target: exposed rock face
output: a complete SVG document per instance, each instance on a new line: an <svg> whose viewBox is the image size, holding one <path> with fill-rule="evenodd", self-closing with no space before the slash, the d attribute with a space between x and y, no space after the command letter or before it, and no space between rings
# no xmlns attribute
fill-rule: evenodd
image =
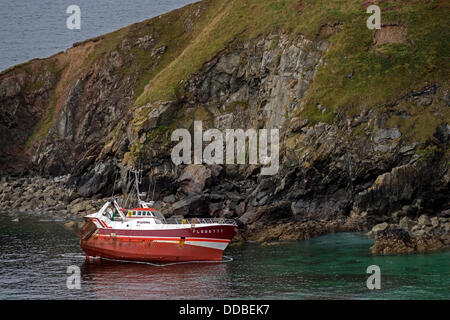
<svg viewBox="0 0 450 320"><path fill-rule="evenodd" d="M96 163L95 167L91 168L82 174L78 181L79 186L78 191L79 196L84 197L90 197L96 194L102 193L105 194L108 192L112 192L113 185L114 183L113 178L116 166L116 161L113 159L109 159L104 162L100 162Z"/></svg>
<svg viewBox="0 0 450 320"><path fill-rule="evenodd" d="M45 138L34 153L33 164L38 167L41 172L56 175L68 173L82 173L88 166L93 165L103 146L105 140L124 117L128 109L130 100L133 94L134 79L124 79L113 73L114 68L122 63L120 54L109 55L100 65L94 65L82 75L68 92L61 106L61 110ZM122 148L117 146L117 154L121 153ZM126 141L122 147L126 148Z"/></svg>
<svg viewBox="0 0 450 320"><path fill-rule="evenodd" d="M242 238L263 241L306 238L329 232L365 230L378 224L376 252L384 252L389 239L399 238L398 247L387 252L419 250L421 241L405 237L403 231L389 233L388 224L395 223L408 232L420 232L419 225L447 228L447 224L435 219L437 213L449 211L449 159L450 126L445 115L450 102L448 88L434 82L402 94L381 106L336 106L317 100L312 107L305 102L312 91L321 67L327 64L331 36L343 29L338 25L325 25L317 38L276 33L260 36L250 40L231 42L180 83L178 92L170 99L135 105L136 92L143 89L142 79L157 71L171 47L157 44L160 34L156 31L127 30L131 36L120 41L86 67L80 63L78 72L59 66L54 71L49 61L36 63L36 72L25 72L19 68L0 76L0 139L5 148L0 151L0 165L4 167L19 157L29 170L45 176L71 175L63 185L71 192L65 200L43 197L52 212L64 207L61 212L79 214L93 210L99 204L84 198L101 199L115 193L126 193L130 187L127 170L140 163L145 170L143 190L147 191L156 182L155 206L168 215L225 217L238 219L243 227ZM261 165L174 165L170 157L172 130L184 127L192 132L194 120L203 120L203 129L280 129L280 169L274 176L260 176ZM403 121L413 116L405 105L415 110L427 110L438 123L433 123L433 132L423 139L413 136ZM2 208L18 208L17 202L22 191L42 204L37 183L30 191L7 183L0 196ZM376 44L403 41L404 29L386 28L376 34ZM102 39L77 45L65 54L103 44ZM39 137L25 148L35 129L37 120L42 124ZM189 15L186 31L192 29L196 15ZM357 77L356 71L347 70L349 79ZM48 99L54 100L54 108L49 107Z"/></svg>
<svg viewBox="0 0 450 320"><path fill-rule="evenodd" d="M421 186L428 186L430 182L430 175L426 174L427 170L420 168L420 164L416 165L409 165L409 164L393 168L391 172L379 175L371 187L357 195L356 204L354 204L362 210L370 210L380 212L387 210L398 209L394 206L397 204L397 208L401 202L402 203L413 200L414 194Z"/></svg>
<svg viewBox="0 0 450 320"><path fill-rule="evenodd" d="M58 75L51 72L53 64L39 63L39 61L32 61L30 65L31 72L27 72L22 70L4 76L0 82L0 126L0 143L2 146L0 153L0 170L4 170L10 167L26 167L26 157L22 155L23 150L28 139L32 135L36 124L45 115L49 99L58 79Z"/></svg>
<svg viewBox="0 0 450 320"><path fill-rule="evenodd" d="M372 253L384 255L397 254L426 253L450 248L450 234L448 231L445 233L433 232L429 233L418 233L418 232L411 234L403 228L396 228L394 227L376 234L375 243L371 248Z"/></svg>
<svg viewBox="0 0 450 320"><path fill-rule="evenodd" d="M201 193L207 184L208 180L211 180L211 170L202 165L188 165L183 172L178 180L181 184L180 189L187 194L192 193Z"/></svg>
<svg viewBox="0 0 450 320"><path fill-rule="evenodd" d="M373 233L377 234L386 230L389 225L387 224L389 223L383 222L385 223L378 224L373 227L372 230Z"/></svg>
<svg viewBox="0 0 450 320"><path fill-rule="evenodd" d="M244 228L238 236L242 240L249 240L264 243L270 243L276 241L284 241L303 240L330 233L356 231L362 231L365 227L365 222L362 220L350 219L339 219L331 221L327 220L313 220L304 222L294 221L284 223L267 225L255 224L251 225L247 228Z"/></svg>
<svg viewBox="0 0 450 320"><path fill-rule="evenodd" d="M70 218L79 217L96 212L105 201L101 199L88 199L80 198L74 189L67 186L68 176L63 176L50 179L36 177L9 179L0 183L0 211L14 213L27 213L37 215L56 215L59 217Z"/></svg>
<svg viewBox="0 0 450 320"><path fill-rule="evenodd" d="M299 99L303 98L314 75L321 62L321 57L327 46L327 40L314 42L301 36L292 40L286 35L273 35L244 44L237 44L213 60L207 63L204 70L194 75L187 85L188 95L196 97L188 101L189 105L207 104L213 106L218 104L221 108L207 108L212 114L211 124L218 129L233 128L280 128L284 126L292 111L297 107Z"/></svg>
<svg viewBox="0 0 450 320"><path fill-rule="evenodd" d="M446 217L446 210L431 218L425 214L420 215L417 219L411 219L405 216L401 219L399 224L392 224L384 223L377 225L372 228L371 234L375 234L375 243L371 248L372 253L385 255L390 254L425 253L450 248L450 219Z"/></svg>
<svg viewBox="0 0 450 320"><path fill-rule="evenodd" d="M415 222L407 217L404 217L400 220L399 225L400 227L407 230L413 230L411 229L417 225L416 222Z"/></svg>

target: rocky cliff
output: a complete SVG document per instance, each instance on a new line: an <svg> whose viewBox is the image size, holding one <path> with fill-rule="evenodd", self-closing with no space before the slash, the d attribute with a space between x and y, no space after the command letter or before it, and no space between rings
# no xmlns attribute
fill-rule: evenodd
<svg viewBox="0 0 450 320"><path fill-rule="evenodd" d="M74 213L83 212L78 198L97 199L115 193L126 193L129 183L127 171L140 163L145 170L144 191L157 184L154 198L167 215L235 217L242 223L242 237L262 241L306 238L329 232L369 229L376 224L387 222L397 226L404 216L413 221L424 215L441 217L434 229L439 235L448 234L447 215L449 208L450 114L447 1L380 1L383 22L381 30L368 30L366 24L368 3L361 1L236 1L203 1L82 43L47 59L34 60L5 71L0 75L0 168L8 180L2 184L1 208L17 207ZM169 157L174 144L169 137L176 128L186 128L192 132L195 120L202 120L203 129L280 129L280 170L271 176L260 176L261 165L175 165ZM23 175L57 177L56 187L39 187L44 182L12 178ZM450 238L444 236L441 247L449 246ZM19 202L21 189L27 197ZM33 187L39 189L39 196L34 196ZM61 182L67 191L61 193Z"/></svg>

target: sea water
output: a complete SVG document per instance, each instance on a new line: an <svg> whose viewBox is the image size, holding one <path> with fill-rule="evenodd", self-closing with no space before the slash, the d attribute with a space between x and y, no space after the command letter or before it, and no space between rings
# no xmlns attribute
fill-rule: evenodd
<svg viewBox="0 0 450 320"><path fill-rule="evenodd" d="M358 233L337 233L302 241L278 243L263 246L256 243L229 246L224 253L231 262L221 263L193 263L163 266L155 266L150 264L103 261L86 262L75 231L64 227L64 221L56 221L39 217L21 216L18 222L5 213L0 213L0 299L450 299L450 251L428 254L388 256L373 256L369 250L374 240ZM372 275L367 273L367 267L375 264L380 267L381 289L368 290L367 279ZM80 269L80 289L68 289L67 279L74 274L67 272L71 266Z"/></svg>
<svg viewBox="0 0 450 320"><path fill-rule="evenodd" d="M131 1L115 0L41 0L37 1L23 0L0 0L0 71L35 58L45 58L71 47L73 43L81 41L108 33L137 22L145 20L197 1L189 0L135 0ZM79 30L67 28L66 20L72 15L65 12L70 5L77 5L80 9L81 24Z"/></svg>

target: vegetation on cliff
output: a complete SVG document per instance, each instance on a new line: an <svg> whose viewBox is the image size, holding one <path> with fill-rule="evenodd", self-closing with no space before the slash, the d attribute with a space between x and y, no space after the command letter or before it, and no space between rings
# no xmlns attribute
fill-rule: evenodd
<svg viewBox="0 0 450 320"><path fill-rule="evenodd" d="M16 166L18 160L32 171L48 175L71 175L70 182L78 188L77 192L84 197L109 193L115 174L140 161L147 166L148 175L160 179L162 186L156 197L160 200L169 197L184 214L201 213L216 216L240 217L249 224L269 216L274 220L305 221L320 218L346 222L350 217L369 225L389 219L389 214L402 211L415 215L448 210L450 109L449 56L450 27L447 22L450 5L446 0L405 1L321 0L204 0L171 12L77 44L71 48L46 59L36 59L0 73L0 139L7 147L0 151L0 168ZM258 168L247 166L204 169L206 182L194 200L179 179L182 170L193 170L182 166L175 168L170 159L170 134L177 128L192 129L194 120L202 120L205 128L280 128L280 173L267 179L257 176ZM368 30L366 23L369 16L365 9L374 2L381 7L381 30ZM352 220L336 230L356 230L362 226ZM326 222L314 235L329 230Z"/></svg>
<svg viewBox="0 0 450 320"><path fill-rule="evenodd" d="M323 58L325 62L318 71L304 100L305 107L298 111L314 122L323 121L332 122L336 111L357 113L366 107L375 108L392 103L412 90L418 90L431 83L437 83L448 88L449 61L448 56L450 35L447 20L450 5L444 0L410 1L393 0L376 2L382 9L382 26L400 26L405 38L390 42L388 33L385 42L376 43L377 30L370 30L365 26L368 15L365 10L369 3L358 0L347 1L303 0L258 1L254 0L209 1L205 0L160 16L78 44L73 48L42 61L41 71L48 63L53 65L50 72L61 76L57 86L47 104L48 110L40 112L42 117L32 135L22 142L28 147L35 138L42 139L48 131L53 112L59 110L67 91L81 74L115 51L124 56L125 62L113 70L121 77L134 76L136 81L131 108L159 101L177 100L183 93L184 85L190 75L199 70L217 54L235 42L246 41L276 32L287 34L294 38L301 34L310 39L329 37L330 46ZM430 112L421 110L405 123L401 120L392 120L404 132L411 132L419 139L427 138L436 126L438 119L450 119L447 111L437 118ZM4 79L18 72L30 73L29 64L24 64L5 71L0 76ZM38 81L25 88L26 92L38 91L44 84ZM149 54L147 46L164 52L156 61L154 52ZM326 107L325 113L315 107L319 104Z"/></svg>

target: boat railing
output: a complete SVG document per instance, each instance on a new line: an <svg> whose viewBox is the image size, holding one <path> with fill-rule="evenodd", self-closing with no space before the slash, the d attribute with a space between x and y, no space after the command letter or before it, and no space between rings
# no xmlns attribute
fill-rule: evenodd
<svg viewBox="0 0 450 320"><path fill-rule="evenodd" d="M218 218L169 218L165 220L167 224L228 224L237 225L236 221L232 219Z"/></svg>

